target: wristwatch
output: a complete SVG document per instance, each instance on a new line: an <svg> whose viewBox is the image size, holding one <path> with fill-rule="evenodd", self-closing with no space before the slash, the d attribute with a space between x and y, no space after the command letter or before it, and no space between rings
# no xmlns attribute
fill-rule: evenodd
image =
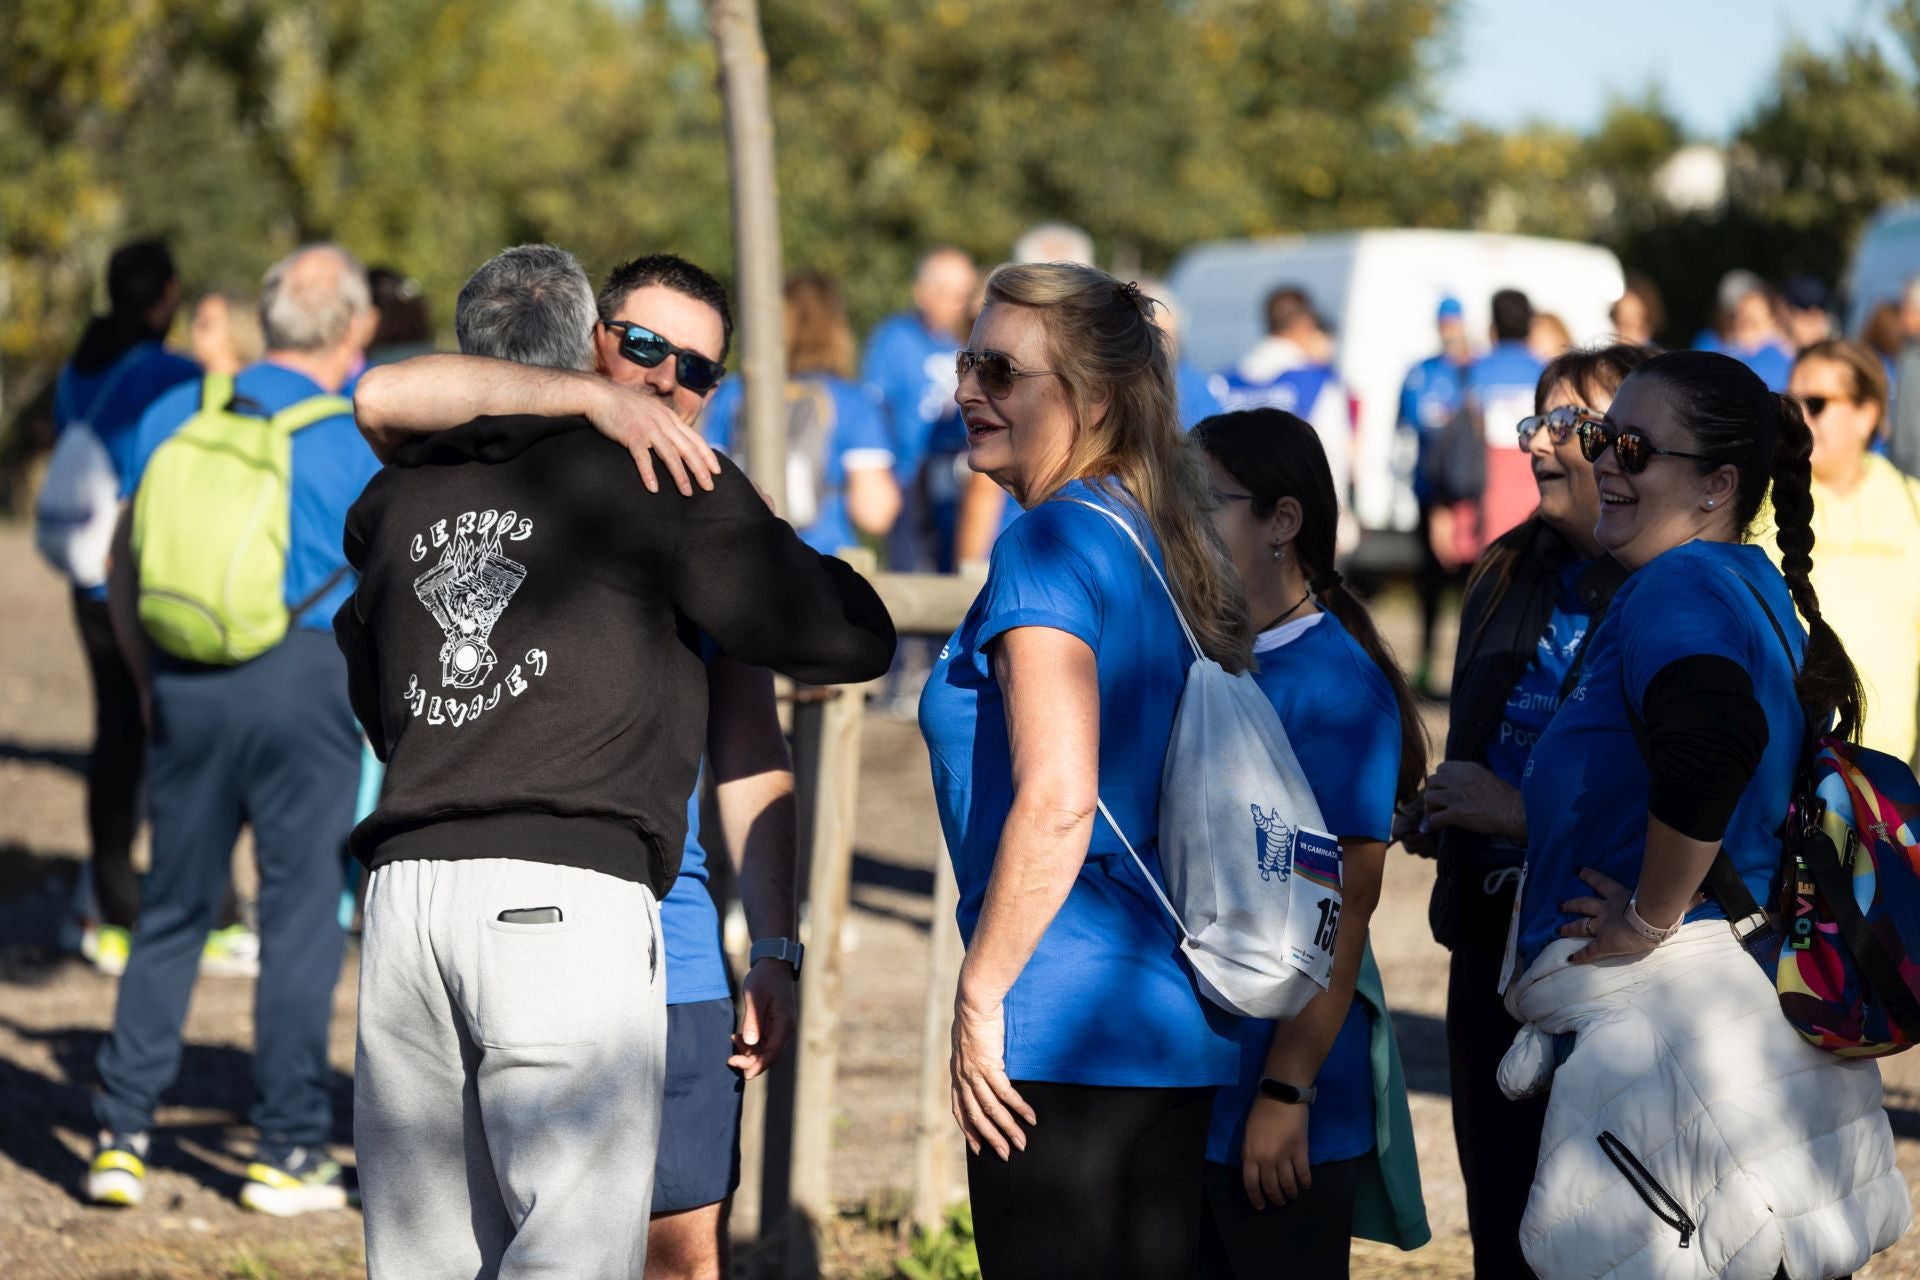
<svg viewBox="0 0 1920 1280"><path fill-rule="evenodd" d="M1259 1082L1259 1090L1262 1095L1287 1104L1310 1105L1317 1099L1317 1088L1313 1086L1299 1087L1264 1075Z"/></svg>
<svg viewBox="0 0 1920 1280"><path fill-rule="evenodd" d="M770 958L784 961L790 964L796 978L800 975L804 948L801 943L785 938L772 938L753 942L749 955L749 968L761 960Z"/></svg>

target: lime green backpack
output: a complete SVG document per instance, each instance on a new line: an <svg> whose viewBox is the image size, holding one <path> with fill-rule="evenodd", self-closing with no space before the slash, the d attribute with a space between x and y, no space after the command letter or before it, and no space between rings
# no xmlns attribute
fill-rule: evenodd
<svg viewBox="0 0 1920 1280"><path fill-rule="evenodd" d="M181 659L212 665L238 665L272 648L284 638L291 620L334 586L347 573L343 567L305 601L289 610L284 597L289 534L292 434L327 418L351 413L351 403L338 395L314 395L268 418L243 411L248 402L235 396L232 377L214 374L205 380L199 411L153 452L132 505L131 544L139 569L139 617L147 634L160 649Z"/></svg>

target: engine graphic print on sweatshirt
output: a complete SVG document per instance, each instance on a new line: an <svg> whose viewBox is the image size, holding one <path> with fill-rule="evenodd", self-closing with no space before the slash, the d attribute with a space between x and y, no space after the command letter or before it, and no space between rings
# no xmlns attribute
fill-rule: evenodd
<svg viewBox="0 0 1920 1280"><path fill-rule="evenodd" d="M538 678L546 673L549 657L543 649L532 649L489 689L485 689L500 661L489 643L493 629L527 575L527 567L504 553L502 543L525 541L533 532L533 522L512 511L466 511L453 520L451 533L444 518L411 541L410 557L419 564L434 546L441 550L437 561L414 580L415 594L443 632L444 641L439 651L441 688L461 691L456 694L430 694L415 673L404 695L410 714L433 724L451 724L457 728L497 707L503 695L517 699L528 687L527 672ZM480 690L467 699L467 690Z"/></svg>

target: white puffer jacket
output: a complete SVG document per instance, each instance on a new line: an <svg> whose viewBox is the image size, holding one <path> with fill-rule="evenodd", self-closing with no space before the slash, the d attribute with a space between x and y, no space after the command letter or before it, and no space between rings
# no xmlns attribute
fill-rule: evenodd
<svg viewBox="0 0 1920 1280"><path fill-rule="evenodd" d="M1520 1236L1526 1260L1543 1280L1646 1277L1662 1280L1772 1280L1783 1263L1790 1280L1823 1280L1853 1272L1901 1236L1911 1219L1908 1191L1898 1170L1877 1067L1871 1061L1846 1061L1808 1046L1783 1019L1771 984L1721 921L1690 924L1654 952L1631 960L1576 966L1566 962L1585 942L1554 941L1506 994L1507 1009L1525 1024L1500 1067L1501 1089L1516 1100L1552 1085L1538 1165ZM1571 1053L1555 1068L1555 1036L1576 1036Z"/></svg>

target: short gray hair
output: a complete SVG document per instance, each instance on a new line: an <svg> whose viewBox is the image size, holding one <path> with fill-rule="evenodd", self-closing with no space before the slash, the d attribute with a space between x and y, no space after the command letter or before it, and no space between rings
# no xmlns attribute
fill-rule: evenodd
<svg viewBox="0 0 1920 1280"><path fill-rule="evenodd" d="M1044 221L1029 228L1014 245L1011 260L1016 264L1038 264L1065 262L1091 267L1095 265L1094 257L1095 247L1091 236L1079 226L1057 221Z"/></svg>
<svg viewBox="0 0 1920 1280"><path fill-rule="evenodd" d="M593 369L592 336L598 317L594 294L585 272L571 254L550 245L541 244L510 247L477 269L459 293L454 320L460 351L535 366L577 370Z"/></svg>
<svg viewBox="0 0 1920 1280"><path fill-rule="evenodd" d="M335 244L319 243L302 247L274 264L265 274L259 310L268 351L323 352L339 346L350 337L354 324L371 310L371 293L364 268L352 254Z"/></svg>

